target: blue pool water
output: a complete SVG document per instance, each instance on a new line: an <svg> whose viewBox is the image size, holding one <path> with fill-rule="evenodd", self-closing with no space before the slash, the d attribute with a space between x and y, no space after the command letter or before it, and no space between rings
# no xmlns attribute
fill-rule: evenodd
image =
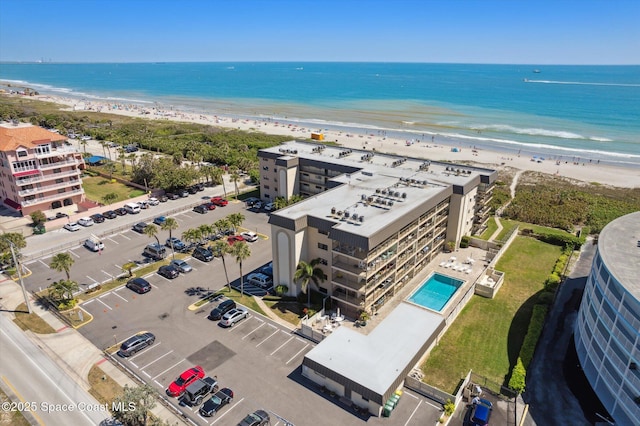
<svg viewBox="0 0 640 426"><path fill-rule="evenodd" d="M444 275L438 273L434 273L407 299L411 302L435 311L440 311L447 303L460 286L463 284L463 281Z"/></svg>

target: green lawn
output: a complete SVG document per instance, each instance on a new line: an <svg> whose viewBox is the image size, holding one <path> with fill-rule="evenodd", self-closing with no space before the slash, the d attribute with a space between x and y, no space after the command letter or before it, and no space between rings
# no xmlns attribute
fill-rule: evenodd
<svg viewBox="0 0 640 426"><path fill-rule="evenodd" d="M496 269L505 272L505 282L494 299L488 299L475 295L442 338L439 344L432 352L422 368L425 375L424 381L450 393L454 393L461 380L470 370L499 384L503 384L515 363L527 329L536 295L543 287L543 282L552 269L555 262L561 251L560 247L550 245L528 237L517 237L508 250L498 263Z"/></svg>
<svg viewBox="0 0 640 426"><path fill-rule="evenodd" d="M491 216L487 222L487 229L478 237L483 240L488 240L498 228L497 224L495 220L495 217Z"/></svg>
<svg viewBox="0 0 640 426"><path fill-rule="evenodd" d="M508 220L500 219L501 224L503 228L501 232L497 235L495 241L504 241L515 227L519 225L526 225L519 222Z"/></svg>
<svg viewBox="0 0 640 426"><path fill-rule="evenodd" d="M84 177L82 180L84 190L88 199L98 202L103 202L102 200L105 194L114 193L118 195L118 199L113 202L122 201L131 198L137 197L144 194L143 190L136 189L117 182L111 182L106 178L99 176L93 177Z"/></svg>

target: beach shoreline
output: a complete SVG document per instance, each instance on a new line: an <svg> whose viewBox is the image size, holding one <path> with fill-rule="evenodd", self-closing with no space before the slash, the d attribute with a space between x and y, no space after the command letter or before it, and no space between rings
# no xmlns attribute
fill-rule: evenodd
<svg viewBox="0 0 640 426"><path fill-rule="evenodd" d="M126 104L103 101L79 99L47 94L32 96L28 98L60 104L64 110L108 113L153 120L169 120L205 124L227 129L261 132L267 134L289 136L293 139L304 140L311 138L311 133L322 133L325 142L336 143L346 148L372 150L382 153L467 164L499 170L505 168L538 172L588 183L595 183L624 188L640 188L640 169L636 167L605 164L595 160L565 157L553 159L524 152L509 152L472 145L463 140L451 140L436 134L418 134L408 131L404 134L395 133L390 137L386 131L350 123L349 127L329 126L324 123L277 117L246 117L208 112L198 113L172 107L168 108L159 104Z"/></svg>

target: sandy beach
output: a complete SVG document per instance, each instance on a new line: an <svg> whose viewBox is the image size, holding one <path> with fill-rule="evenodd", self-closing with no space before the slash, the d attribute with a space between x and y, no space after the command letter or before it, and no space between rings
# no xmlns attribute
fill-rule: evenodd
<svg viewBox="0 0 640 426"><path fill-rule="evenodd" d="M212 113L198 114L150 105L121 104L98 101L90 101L47 95L38 95L30 98L58 103L66 106L65 110L102 112L156 120L160 119L207 124L219 127L289 136L293 139L309 139L312 133L323 133L325 141L335 142L347 148L373 150L403 156L422 158L439 161L464 162L478 166L499 169L507 167L525 171L534 171L589 183L593 182L619 187L633 188L640 187L640 169L611 166L589 160L571 159L556 160L522 155L508 154L467 145L462 141L458 144L454 144L450 141L440 141L437 135L425 135L417 140L415 134L407 134L407 139L389 138L383 133L364 128L353 128L350 132L323 128L315 128L310 125L285 120L267 119L246 119L228 116L223 116Z"/></svg>

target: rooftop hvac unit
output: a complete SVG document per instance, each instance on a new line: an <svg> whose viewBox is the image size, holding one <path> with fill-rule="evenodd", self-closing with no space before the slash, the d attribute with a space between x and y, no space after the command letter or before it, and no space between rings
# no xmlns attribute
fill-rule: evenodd
<svg viewBox="0 0 640 426"><path fill-rule="evenodd" d="M336 209L337 208L333 207L331 209L331 214L334 215L336 214Z"/></svg>
<svg viewBox="0 0 640 426"><path fill-rule="evenodd" d="M359 217L359 222L363 223L364 221L364 217L365 216L361 215Z"/></svg>
<svg viewBox="0 0 640 426"><path fill-rule="evenodd" d="M381 189L380 188L376 188L375 192L378 193L382 192L381 191Z"/></svg>
<svg viewBox="0 0 640 426"><path fill-rule="evenodd" d="M384 188L381 192L382 195L387 195L388 191L385 189Z"/></svg>
<svg viewBox="0 0 640 426"><path fill-rule="evenodd" d="M367 196L364 194L361 195L361 200L364 201L366 200Z"/></svg>
<svg viewBox="0 0 640 426"><path fill-rule="evenodd" d="M387 203L389 207L392 207L394 203L392 202L394 201L388 201Z"/></svg>
<svg viewBox="0 0 640 426"><path fill-rule="evenodd" d="M348 211L345 211L344 214L344 218L347 219L349 218L350 214Z"/></svg>
<svg viewBox="0 0 640 426"><path fill-rule="evenodd" d="M378 203L382 203L383 199L382 201L382 198L377 198L376 201Z"/></svg>
<svg viewBox="0 0 640 426"><path fill-rule="evenodd" d="M405 192L402 193L402 198L405 199L407 198L407 193Z"/></svg>
<svg viewBox="0 0 640 426"><path fill-rule="evenodd" d="M351 214L351 217L353 221L357 221L358 220L358 216L357 214L353 214L352 216Z"/></svg>
<svg viewBox="0 0 640 426"><path fill-rule="evenodd" d="M400 193L399 192L395 192L394 195L397 199L398 198L400 197Z"/></svg>

